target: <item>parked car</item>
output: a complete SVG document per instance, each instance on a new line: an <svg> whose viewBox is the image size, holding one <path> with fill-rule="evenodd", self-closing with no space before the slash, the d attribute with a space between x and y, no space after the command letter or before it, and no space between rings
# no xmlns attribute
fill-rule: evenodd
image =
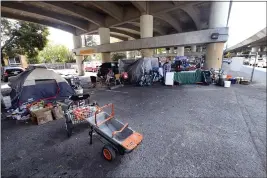
<svg viewBox="0 0 267 178"><path fill-rule="evenodd" d="M2 67L1 74L1 78L4 82L8 82L8 78L14 76L16 76L24 71L24 69L20 67L14 67L8 66L6 67Z"/></svg>
<svg viewBox="0 0 267 178"><path fill-rule="evenodd" d="M98 68L101 64L100 62L96 61L92 61L90 62L84 62L84 68L86 72L97 72Z"/></svg>
<svg viewBox="0 0 267 178"><path fill-rule="evenodd" d="M253 56L252 56L249 61L249 65L252 66L254 66L254 64L257 65L257 61L254 61L257 59Z"/></svg>
<svg viewBox="0 0 267 178"><path fill-rule="evenodd" d="M119 72L118 66L118 62L103 62L105 63L101 63L103 64L99 66L97 76L99 77L103 76L101 77L105 77L109 71L109 69L113 69L111 70L115 73L113 74L118 74Z"/></svg>
<svg viewBox="0 0 267 178"><path fill-rule="evenodd" d="M225 58L224 58L222 62L225 63L231 64L230 63L233 61L231 59Z"/></svg>
<svg viewBox="0 0 267 178"><path fill-rule="evenodd" d="M244 58L243 64L245 65L249 65L249 61L250 62L248 58L246 58L245 60Z"/></svg>

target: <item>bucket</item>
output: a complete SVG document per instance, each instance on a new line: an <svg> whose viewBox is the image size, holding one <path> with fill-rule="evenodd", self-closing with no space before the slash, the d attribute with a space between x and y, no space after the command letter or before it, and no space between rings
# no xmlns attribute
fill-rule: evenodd
<svg viewBox="0 0 267 178"><path fill-rule="evenodd" d="M231 86L231 81L224 81L224 87L228 88L229 87Z"/></svg>
<svg viewBox="0 0 267 178"><path fill-rule="evenodd" d="M231 84L236 84L237 80L238 79L232 78L228 80L231 81Z"/></svg>

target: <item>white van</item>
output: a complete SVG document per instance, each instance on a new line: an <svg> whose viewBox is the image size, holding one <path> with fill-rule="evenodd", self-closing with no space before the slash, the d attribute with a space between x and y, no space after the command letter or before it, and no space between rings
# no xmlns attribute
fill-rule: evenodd
<svg viewBox="0 0 267 178"><path fill-rule="evenodd" d="M257 62L257 67L267 68L266 67L266 62L267 64L266 59L266 57L261 57L263 58L259 58Z"/></svg>

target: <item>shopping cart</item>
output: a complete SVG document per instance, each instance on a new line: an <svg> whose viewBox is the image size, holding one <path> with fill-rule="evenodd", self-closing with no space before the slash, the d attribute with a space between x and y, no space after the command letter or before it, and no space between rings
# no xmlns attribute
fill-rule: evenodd
<svg viewBox="0 0 267 178"><path fill-rule="evenodd" d="M70 137L71 136L73 131L74 125L82 123L87 123L86 118L94 116L95 111L96 112L98 105L96 102L90 103L89 100L90 95L88 94L80 94L76 95L73 95L69 97L68 101L64 102L66 103L58 102L62 107L66 121L66 129L68 137Z"/></svg>

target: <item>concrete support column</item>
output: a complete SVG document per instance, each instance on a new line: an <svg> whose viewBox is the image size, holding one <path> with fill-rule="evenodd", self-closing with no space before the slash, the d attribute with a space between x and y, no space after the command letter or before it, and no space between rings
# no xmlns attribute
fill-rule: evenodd
<svg viewBox="0 0 267 178"><path fill-rule="evenodd" d="M126 54L127 59L134 59L135 57L134 53L135 55L135 51L127 51Z"/></svg>
<svg viewBox="0 0 267 178"><path fill-rule="evenodd" d="M146 38L153 37L153 16L151 15L146 15L148 14L140 16L140 30L141 38ZM142 57L152 57L153 55L153 49L142 49L141 51Z"/></svg>
<svg viewBox="0 0 267 178"><path fill-rule="evenodd" d="M196 52L196 45L192 45L191 48L191 52Z"/></svg>
<svg viewBox="0 0 267 178"><path fill-rule="evenodd" d="M230 2L212 2L211 7L210 15L209 20L209 29L221 27L226 27L229 8ZM205 69L209 69L211 68L216 69L220 69L222 64L222 59L223 53L224 43L211 43L207 45L207 50L205 62L204 67Z"/></svg>
<svg viewBox="0 0 267 178"><path fill-rule="evenodd" d="M179 46L177 48L177 56L184 56L184 47L182 46L183 47Z"/></svg>
<svg viewBox="0 0 267 178"><path fill-rule="evenodd" d="M98 31L100 38L100 45L105 44L109 44L110 42L110 29L108 28L104 28L102 27L98 29ZM111 57L109 52L105 52L107 53L101 53L102 58L102 62L109 62L111 61Z"/></svg>
<svg viewBox="0 0 267 178"><path fill-rule="evenodd" d="M251 52L258 52L259 51L259 47L252 47Z"/></svg>
<svg viewBox="0 0 267 178"><path fill-rule="evenodd" d="M83 60L83 56L75 56L77 68L78 74L79 76L83 76L84 74ZM82 46L82 40L81 36L77 36L73 35L73 39L74 49L79 48L83 47Z"/></svg>
<svg viewBox="0 0 267 178"><path fill-rule="evenodd" d="M172 54L174 53L174 47L170 47L169 53Z"/></svg>
<svg viewBox="0 0 267 178"><path fill-rule="evenodd" d="M169 50L170 52L169 48L165 48L166 52L166 54L169 54Z"/></svg>
<svg viewBox="0 0 267 178"><path fill-rule="evenodd" d="M198 49L199 52L202 52L203 49L201 45Z"/></svg>

